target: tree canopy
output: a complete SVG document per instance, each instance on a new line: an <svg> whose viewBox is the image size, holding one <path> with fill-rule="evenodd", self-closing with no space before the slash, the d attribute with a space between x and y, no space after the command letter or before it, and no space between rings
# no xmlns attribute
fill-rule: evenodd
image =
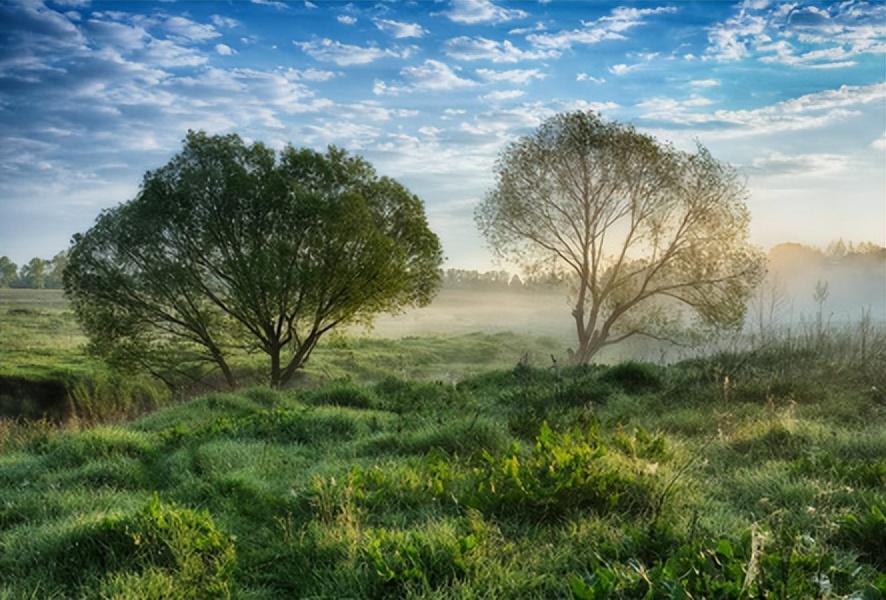
<svg viewBox="0 0 886 600"><path fill-rule="evenodd" d="M477 224L497 255L531 269L546 268L566 273L574 283L574 319L578 342L575 359L584 364L604 347L638 334L669 339L687 310L701 323L714 326L736 326L742 321L748 296L764 271L764 256L747 242L749 214L745 204L746 190L732 168L716 159L701 145L695 153L685 153L639 132L629 125L605 121L591 111L555 115L533 132L504 149L496 165L496 183L476 212Z"/></svg>
<svg viewBox="0 0 886 600"><path fill-rule="evenodd" d="M442 253L438 237L428 228L422 201L393 179L378 176L368 161L331 146L325 153L288 147L278 154L261 143L245 144L237 135L215 136L189 132L182 151L161 168L147 173L136 198L102 213L90 230L74 237L64 278L65 289L90 339L92 350L119 364L140 366L171 382L179 374L204 372L205 366L218 367L231 387L238 383L229 358L234 351L262 352L269 358L269 381L273 386L285 384L305 362L322 336L335 327L369 320L376 314L429 303L438 287Z"/></svg>

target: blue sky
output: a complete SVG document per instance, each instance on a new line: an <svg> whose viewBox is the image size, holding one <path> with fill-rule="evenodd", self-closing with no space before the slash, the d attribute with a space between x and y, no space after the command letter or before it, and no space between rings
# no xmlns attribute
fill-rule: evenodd
<svg viewBox="0 0 886 600"><path fill-rule="evenodd" d="M49 256L66 247L72 234L88 228L99 211L134 196L144 170L162 165L179 147L187 129L230 132L277 147L339 145L369 158L382 173L398 178L426 201L430 223L442 238L449 266L486 268L494 265L472 222L473 208L492 183L492 165L501 147L559 111L591 108L688 149L698 140L741 170L749 186L753 241L765 248L785 240L822 245L837 238L886 242L886 4L881 1L820 2L752 0L740 2L512 2L480 0L425 2L114 2L0 0L0 251L20 263L35 255Z"/></svg>

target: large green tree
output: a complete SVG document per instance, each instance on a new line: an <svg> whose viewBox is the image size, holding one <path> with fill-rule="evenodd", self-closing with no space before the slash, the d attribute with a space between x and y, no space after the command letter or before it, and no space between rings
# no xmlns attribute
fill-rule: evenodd
<svg viewBox="0 0 886 600"><path fill-rule="evenodd" d="M567 274L574 285L573 316L578 343L574 359L585 364L602 348L637 335L668 339L692 317L705 326L736 326L742 322L747 299L764 271L764 256L747 242L749 214L745 204L746 190L733 169L716 159L702 146L694 154L680 151L624 124L605 121L592 112L574 112L553 116L531 134L516 141L503 151L496 167L496 184L476 211L476 222L494 250L502 257L530 269L549 268Z"/></svg>
<svg viewBox="0 0 886 600"><path fill-rule="evenodd" d="M162 167L145 175L139 194L132 200L102 213L89 231L74 237L64 275L65 288L96 352L120 364L140 366L173 383L172 375L195 371L201 364L219 368L230 387L238 384L230 359L232 352L257 351L267 355L270 385L284 385L306 361L322 336L337 326L370 320L376 314L429 303L438 286L442 252L438 237L429 229L421 200L396 181L378 175L367 161L332 147L324 153L290 147L277 154L261 143L247 145L237 135L215 136L189 132L182 151Z"/></svg>

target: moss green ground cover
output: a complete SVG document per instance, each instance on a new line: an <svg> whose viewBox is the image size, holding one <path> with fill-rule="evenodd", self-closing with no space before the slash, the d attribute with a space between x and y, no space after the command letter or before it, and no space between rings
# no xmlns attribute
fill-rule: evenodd
<svg viewBox="0 0 886 600"><path fill-rule="evenodd" d="M127 424L67 432L25 425L3 431L0 461L0 598L102 597L107 598L805 598L828 597L881 598L886 592L886 401L861 370L844 370L810 353L772 352L738 358L723 356L663 368L639 364L559 370L521 366L470 376L457 384L386 377L369 386L346 381L280 393L257 387L236 394L216 393L158 411Z"/></svg>

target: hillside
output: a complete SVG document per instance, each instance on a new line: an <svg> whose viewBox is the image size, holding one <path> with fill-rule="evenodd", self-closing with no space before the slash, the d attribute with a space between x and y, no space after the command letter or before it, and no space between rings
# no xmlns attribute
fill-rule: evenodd
<svg viewBox="0 0 886 600"><path fill-rule="evenodd" d="M124 425L60 432L39 423L5 426L0 435L0 597L209 598L400 598L703 598L883 597L886 592L886 398L865 370L823 360L815 353L782 351L714 357L664 368L635 363L559 371L525 365L471 376L456 384L385 377L372 386L339 381L311 390L276 392L259 387L234 394L216 393L158 411Z"/></svg>

